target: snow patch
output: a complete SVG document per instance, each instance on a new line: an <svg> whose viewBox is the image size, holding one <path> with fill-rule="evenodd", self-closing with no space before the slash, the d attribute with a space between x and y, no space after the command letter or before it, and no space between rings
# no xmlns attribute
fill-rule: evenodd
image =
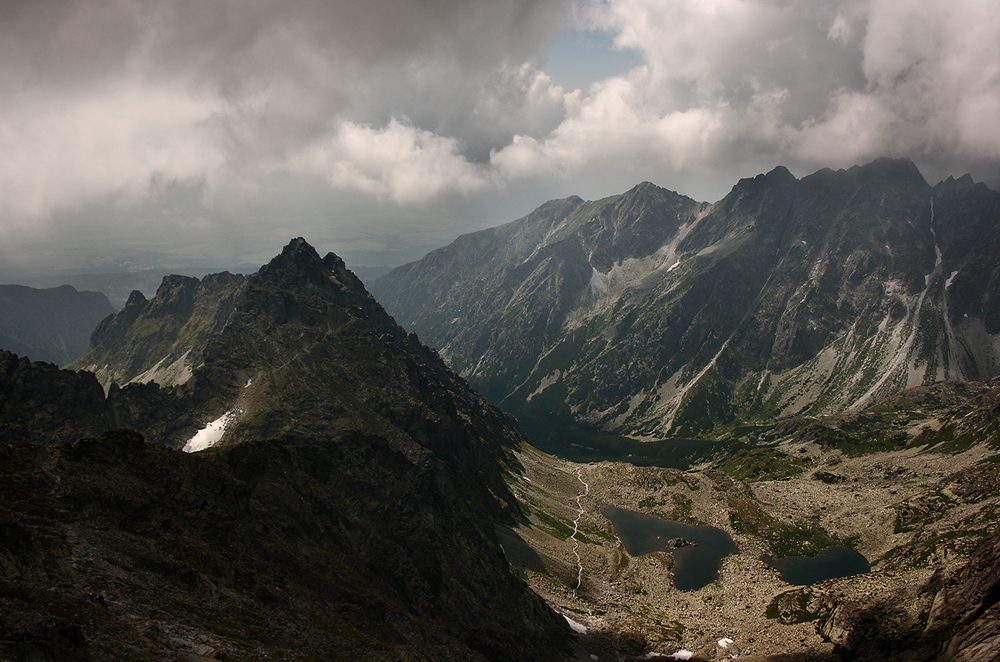
<svg viewBox="0 0 1000 662"><path fill-rule="evenodd" d="M231 413L227 412L207 425L196 433L193 437L189 439L182 449L184 452L191 453L203 450L212 446L220 441L225 431L227 425L232 417Z"/></svg>
<svg viewBox="0 0 1000 662"><path fill-rule="evenodd" d="M681 262L678 260L667 269L667 273L671 272L680 266Z"/></svg>
<svg viewBox="0 0 1000 662"><path fill-rule="evenodd" d="M579 634L587 634L588 630L586 626L583 625L564 615L565 619L573 631Z"/></svg>
<svg viewBox="0 0 1000 662"><path fill-rule="evenodd" d="M722 638L717 641L719 647L726 649L731 645L735 643L735 641L729 638Z"/></svg>
<svg viewBox="0 0 1000 662"><path fill-rule="evenodd" d="M681 649L672 654L670 657L676 660L691 660L694 654L690 651L685 649Z"/></svg>

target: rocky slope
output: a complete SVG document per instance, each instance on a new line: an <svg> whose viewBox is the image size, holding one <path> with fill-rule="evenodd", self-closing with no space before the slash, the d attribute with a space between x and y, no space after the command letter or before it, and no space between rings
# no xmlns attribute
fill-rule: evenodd
<svg viewBox="0 0 1000 662"><path fill-rule="evenodd" d="M200 284L166 282L151 302L134 301L95 333L95 345L128 347L130 338L152 338L143 353L110 352L103 369L129 364L139 376L177 350L196 316L203 341L182 348L193 361L187 380L169 387L150 383L110 387L104 403L112 427L126 421L156 445L130 432L107 432L96 439L52 444L65 423L59 408L33 409L32 438L12 440L2 447L5 494L0 506L1 651L8 656L50 655L48 659L176 659L179 655L241 659L559 659L566 646L567 627L509 571L492 527L520 516L502 474L517 467L511 451L524 439L515 422L473 391L412 335L397 327L334 254L322 258L301 238L223 298L219 310L189 316L173 304ZM11 383L26 384L74 375L37 376L43 366L14 360ZM213 423L220 434L201 444L208 450L191 454L175 451ZM90 603L88 593L104 594L109 608ZM99 390L94 376L78 375Z"/></svg>
<svg viewBox="0 0 1000 662"><path fill-rule="evenodd" d="M71 442L85 436L96 435L115 427L114 419L103 390L93 374L62 370L50 363L34 361L0 349L0 439L4 442L22 442L29 443L44 439L46 443Z"/></svg>
<svg viewBox="0 0 1000 662"><path fill-rule="evenodd" d="M640 438L701 435L722 424L862 408L912 386L944 380L988 380L1000 374L1000 336L996 307L1000 297L1000 195L967 177L930 187L910 161L884 160L842 171L823 170L797 181L784 167L737 184L726 198L709 206L645 183L621 195L594 202L574 198L551 202L519 221L467 236L375 281L371 289L391 314L431 344L475 386L541 433L572 422Z"/></svg>
<svg viewBox="0 0 1000 662"><path fill-rule="evenodd" d="M17 285L0 285L0 348L28 357L33 360L65 365L77 359L87 349L91 333L100 321L115 311L106 296L98 292L79 291L68 285L46 289L38 289Z"/></svg>

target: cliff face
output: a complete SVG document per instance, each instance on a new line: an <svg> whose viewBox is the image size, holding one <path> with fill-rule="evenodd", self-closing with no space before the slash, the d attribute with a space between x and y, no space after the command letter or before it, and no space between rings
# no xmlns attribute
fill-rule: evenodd
<svg viewBox="0 0 1000 662"><path fill-rule="evenodd" d="M225 305L196 315L198 283L165 284L151 302L134 301L95 333L95 341L135 338L141 328L149 340L143 355L110 353L99 368L128 364L140 375L177 348L184 319L226 320L184 352L199 357L184 384L111 386L105 403L115 424L135 428L160 445L145 443L133 433L114 432L73 444L8 446L4 483L20 486L3 512L10 534L2 540L4 619L25 638L59 639L48 626L52 617L78 627L90 649L107 653L121 640L136 648L119 659L161 659L184 651L184 642L226 651L227 659L397 659L401 656L466 659L556 659L563 651L565 624L508 569L493 531L495 522L520 517L502 474L515 466L510 451L525 439L513 420L482 399L413 336L399 328L334 254L322 258L301 238L221 300ZM99 587L112 601L96 627L92 606L79 598ZM215 424L219 437L192 447L197 431ZM54 587L44 609L32 612L31 603ZM208 449L192 455L169 449L183 447ZM46 414L57 425L58 412Z"/></svg>
<svg viewBox="0 0 1000 662"><path fill-rule="evenodd" d="M965 178L930 187L911 162L883 159L845 171L823 170L797 181L784 167L738 183L724 200L706 206L648 184L592 204L576 198L550 203L520 221L465 237L373 282L373 291L389 312L431 344L475 386L529 424L556 417L642 438L707 434L715 425L863 408L910 387L943 380L988 380L1000 374L1000 344L994 309L999 298L1000 195Z"/></svg>

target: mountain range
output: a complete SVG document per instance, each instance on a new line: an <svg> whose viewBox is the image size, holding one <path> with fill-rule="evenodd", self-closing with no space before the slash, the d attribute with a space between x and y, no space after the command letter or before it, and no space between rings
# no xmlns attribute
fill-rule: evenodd
<svg viewBox="0 0 1000 662"><path fill-rule="evenodd" d="M152 299L134 291L122 309L95 324L88 349L68 370L3 350L0 361L0 660L276 659L468 660L655 659L657 645L693 646L705 660L730 655L712 628L731 628L742 656L749 645L768 660L845 659L987 662L1000 652L996 461L1000 384L1000 195L966 176L930 186L909 161L881 159L867 165L795 179L784 167L741 182L719 203L702 203L647 183L606 200L556 199L516 222L469 235L373 282L374 297L340 259L296 238L254 275L167 276ZM628 557L600 510L603 503L729 531L743 551L712 584L692 593L672 590L670 555ZM873 572L790 590L762 559L812 553L837 542L863 550ZM577 465L531 449L521 424L539 446L603 461Z"/></svg>
<svg viewBox="0 0 1000 662"><path fill-rule="evenodd" d="M620 195L589 202L577 197L551 201L518 221L465 236L372 282L371 291L394 317L440 352L449 364L497 404L516 414L540 444L554 430L571 426L643 440L710 435L728 426L863 408L910 387L946 380L992 380L1000 371L1000 194L966 176L930 186L910 160L883 159L845 170L822 170L798 180L782 167L740 182L720 201L708 205L645 182Z"/></svg>

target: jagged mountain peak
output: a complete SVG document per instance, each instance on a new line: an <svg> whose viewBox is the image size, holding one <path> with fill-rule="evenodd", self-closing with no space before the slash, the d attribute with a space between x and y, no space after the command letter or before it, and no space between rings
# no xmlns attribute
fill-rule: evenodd
<svg viewBox="0 0 1000 662"><path fill-rule="evenodd" d="M164 386L184 383L191 377L193 369L201 363L201 352L207 337L225 326L233 310L233 304L239 292L246 287L247 277L225 272L199 278L171 274L164 278L154 297L148 300L138 290L133 291L123 309L100 322L91 335L90 347L71 367L93 371L107 390L110 385L154 381Z"/></svg>
<svg viewBox="0 0 1000 662"><path fill-rule="evenodd" d="M648 181L643 181L620 196L626 198L637 196L653 194L658 194L664 192L671 192L666 189Z"/></svg>
<svg viewBox="0 0 1000 662"><path fill-rule="evenodd" d="M344 260L334 253L329 252L321 258L317 250L301 236L290 241L276 257L258 271L255 278L293 278L298 277L323 282L333 279L343 287L367 298L363 283L348 269Z"/></svg>
<svg viewBox="0 0 1000 662"><path fill-rule="evenodd" d="M291 240L282 250L279 254L257 272L257 277L301 277L311 279L321 279L326 277L327 273L322 260L315 248L300 237Z"/></svg>
<svg viewBox="0 0 1000 662"><path fill-rule="evenodd" d="M280 253L276 256L266 265L262 269L267 270L293 264L303 266L320 264L322 261L317 251L303 237L298 237L290 240Z"/></svg>
<svg viewBox="0 0 1000 662"><path fill-rule="evenodd" d="M154 297L148 300L138 291L134 291L123 309L100 323L92 334L91 348L73 365L96 372L104 385L154 381L165 386L185 383L202 363L204 349L210 337L227 326L248 296L254 301L245 313L269 324L278 325L291 321L317 323L325 301L337 301L344 306L363 309L374 319L384 315L356 276L348 270L342 259L332 253L322 258L306 240L300 237L291 240L278 255L250 277L224 272L207 275L201 278L179 275L165 276Z"/></svg>
<svg viewBox="0 0 1000 662"><path fill-rule="evenodd" d="M882 157L866 164L855 165L845 169L833 170L828 168L820 170L802 179L804 183L808 180L812 185L827 186L849 186L873 188L883 188L888 185L898 187L914 187L918 189L930 189L930 186L917 167L909 158L896 158Z"/></svg>
<svg viewBox="0 0 1000 662"><path fill-rule="evenodd" d="M794 180L796 179L785 165L778 165L766 174L765 176L772 179L787 180Z"/></svg>
<svg viewBox="0 0 1000 662"><path fill-rule="evenodd" d="M133 290L130 294L126 302L125 307L134 307L144 305L147 301L147 299L141 291L137 290Z"/></svg>
<svg viewBox="0 0 1000 662"><path fill-rule="evenodd" d="M994 190L982 182L977 182L967 173L956 179L952 176L950 176L933 187L935 194L966 192L975 189L981 194Z"/></svg>
<svg viewBox="0 0 1000 662"><path fill-rule="evenodd" d="M909 157L879 157L869 163L851 167L867 173L878 172L893 176L912 178L924 180L923 176L914 162Z"/></svg>
<svg viewBox="0 0 1000 662"><path fill-rule="evenodd" d="M955 187L968 188L976 184L970 173L966 173L956 179L953 175L949 175L946 179L941 181L935 188L944 187Z"/></svg>
<svg viewBox="0 0 1000 662"><path fill-rule="evenodd" d="M739 191L755 188L768 187L784 184L797 181L797 180L785 166L780 165L765 173L761 173L751 177L741 178L733 188L730 195Z"/></svg>

